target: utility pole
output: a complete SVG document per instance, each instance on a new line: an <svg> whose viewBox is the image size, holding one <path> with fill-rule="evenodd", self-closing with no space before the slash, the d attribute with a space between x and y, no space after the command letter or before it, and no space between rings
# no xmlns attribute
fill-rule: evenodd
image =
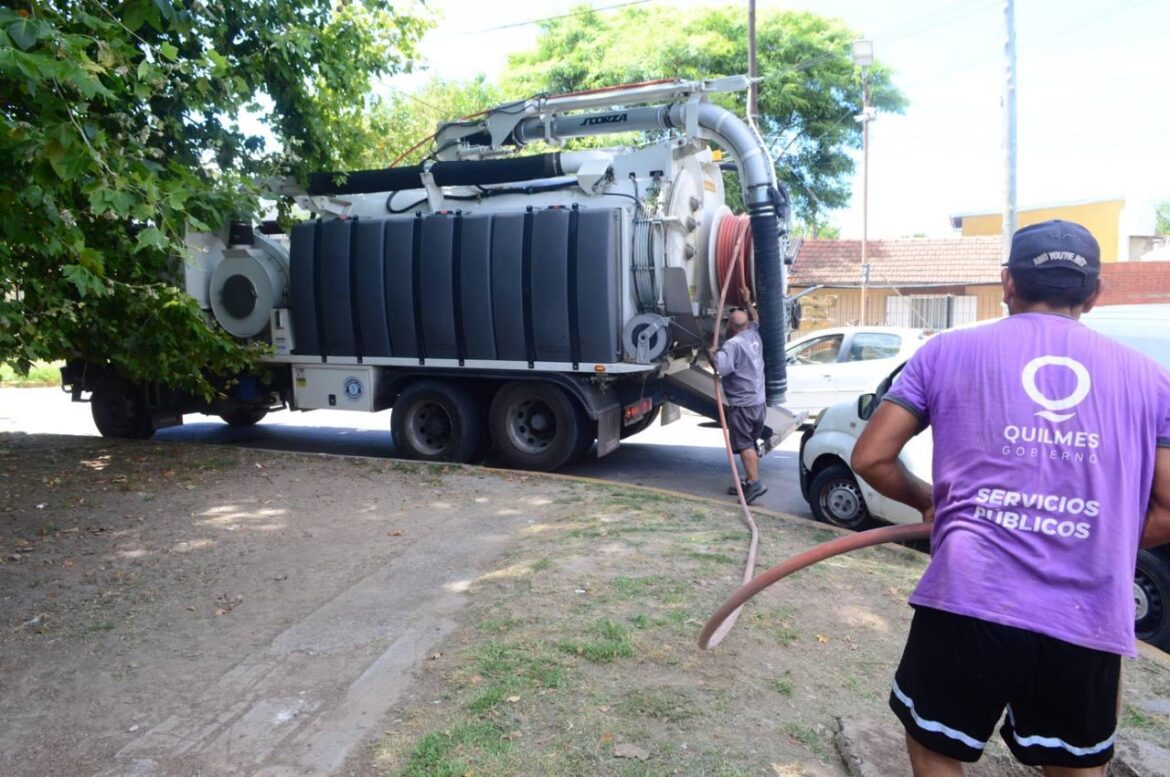
<svg viewBox="0 0 1170 777"><path fill-rule="evenodd" d="M1016 56L1013 0L1004 0L1005 44L1006 76L1003 99L1004 111L1004 134L1006 175L1003 220L1003 256L1005 262L1010 253L1011 241L1017 226L1017 136L1016 111Z"/></svg>
<svg viewBox="0 0 1170 777"><path fill-rule="evenodd" d="M749 87L747 112L750 123L758 126L758 85L756 81L757 74L756 37L756 0L749 0L748 7L748 72L750 83Z"/></svg>
<svg viewBox="0 0 1170 777"><path fill-rule="evenodd" d="M861 68L862 104L862 112L854 118L862 124L863 142L862 201L861 275L859 324L864 326L867 322L866 299L870 270L868 259L868 187L869 123L874 117L868 101L868 71L873 62L873 50L872 41L866 40L854 41L852 52L854 63Z"/></svg>

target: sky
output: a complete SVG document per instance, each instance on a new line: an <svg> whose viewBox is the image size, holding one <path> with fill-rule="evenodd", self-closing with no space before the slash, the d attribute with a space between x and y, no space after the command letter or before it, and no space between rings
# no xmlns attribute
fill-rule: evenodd
<svg viewBox="0 0 1170 777"><path fill-rule="evenodd" d="M1152 229L1152 200L1170 196L1170 83L1167 61L1170 1L1152 0L1016 0L1015 11L1017 62L1018 208L1124 196L1135 233L1145 220ZM893 69L894 82L910 101L903 115L881 114L870 124L868 233L871 239L917 235L953 237L950 214L1001 211L1005 200L1004 114L1001 108L1005 77L1003 0L790 0L783 2L758 1L758 8L805 10L840 18L861 37L872 39L876 58ZM578 2L549 0L539 4L472 0L428 0L439 21L421 43L428 73L462 81L482 73L495 80L506 66L508 53L532 46L540 29L529 20L569 12ZM862 236L860 156L858 151L853 204L831 217L844 239ZM393 81L396 88L410 89L423 75ZM617 4L623 0L590 0L596 9ZM706 4L695 0L673 0L678 7Z"/></svg>

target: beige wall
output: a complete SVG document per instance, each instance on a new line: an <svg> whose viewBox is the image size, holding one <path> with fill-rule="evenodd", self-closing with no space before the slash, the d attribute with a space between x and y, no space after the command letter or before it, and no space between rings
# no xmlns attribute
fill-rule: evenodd
<svg viewBox="0 0 1170 777"><path fill-rule="evenodd" d="M886 299L893 295L936 294L972 295L976 296L977 320L998 318L1003 315L1001 287L997 284L990 285L892 289L886 288L868 288L866 295L866 325L886 325ZM860 324L860 288L823 288L802 298L803 319L801 327L795 336L801 336L817 329ZM789 294L795 294L803 289L799 287L792 287Z"/></svg>

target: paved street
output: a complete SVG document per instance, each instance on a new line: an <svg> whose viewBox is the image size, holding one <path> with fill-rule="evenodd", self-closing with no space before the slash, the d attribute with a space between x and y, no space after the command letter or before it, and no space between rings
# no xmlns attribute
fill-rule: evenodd
<svg viewBox="0 0 1170 777"><path fill-rule="evenodd" d="M601 459L589 459L566 469L565 473L665 489L734 501L724 493L731 481L721 433L705 419L685 413L679 421L665 427L656 425L622 444L619 450ZM371 414L321 410L310 412L280 412L272 414L254 428L234 429L216 418L199 415L187 415L183 426L158 431L156 440L235 445L262 449L382 457L396 455L389 431L389 412ZM87 404L73 402L57 388L0 389L0 432L17 432L98 436ZM761 474L770 491L756 502L759 507L812 518L806 502L800 497L796 456L800 437L794 434L761 462Z"/></svg>

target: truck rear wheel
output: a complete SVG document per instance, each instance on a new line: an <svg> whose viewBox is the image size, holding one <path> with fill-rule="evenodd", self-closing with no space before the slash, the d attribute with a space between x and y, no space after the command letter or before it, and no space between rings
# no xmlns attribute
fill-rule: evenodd
<svg viewBox="0 0 1170 777"><path fill-rule="evenodd" d="M142 387L128 382L112 373L106 373L99 380L94 389L90 400L92 417L102 437L128 439L149 439L155 431Z"/></svg>
<svg viewBox="0 0 1170 777"><path fill-rule="evenodd" d="M403 390L394 404L391 414L391 427L395 447L404 457L429 461L445 461L469 463L481 460L486 452L487 442L481 405L461 386L443 381L423 380L412 384Z"/></svg>
<svg viewBox="0 0 1170 777"><path fill-rule="evenodd" d="M589 419L577 401L555 385L539 382L508 382L500 389L493 400L489 415L491 435L502 458L512 467L540 471L553 471L565 465L581 454L591 428Z"/></svg>

